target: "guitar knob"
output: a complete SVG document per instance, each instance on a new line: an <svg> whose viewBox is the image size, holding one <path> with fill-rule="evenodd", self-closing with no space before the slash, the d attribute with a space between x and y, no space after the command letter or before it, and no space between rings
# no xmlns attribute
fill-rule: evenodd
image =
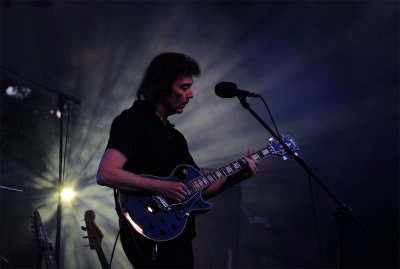
<svg viewBox="0 0 400 269"><path fill-rule="evenodd" d="M152 230L153 229L155 228L155 225L152 223L150 223L149 226Z"/></svg>
<svg viewBox="0 0 400 269"><path fill-rule="evenodd" d="M171 227L173 230L177 230L178 227L175 223L171 225Z"/></svg>
<svg viewBox="0 0 400 269"><path fill-rule="evenodd" d="M165 224L167 222L165 218L161 218L160 221L161 223Z"/></svg>
<svg viewBox="0 0 400 269"><path fill-rule="evenodd" d="M163 230L160 230L160 234L161 236L165 236L166 234L167 233Z"/></svg>

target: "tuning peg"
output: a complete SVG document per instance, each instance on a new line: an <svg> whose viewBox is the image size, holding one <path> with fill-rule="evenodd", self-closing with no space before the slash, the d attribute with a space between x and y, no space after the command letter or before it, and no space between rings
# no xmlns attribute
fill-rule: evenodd
<svg viewBox="0 0 400 269"><path fill-rule="evenodd" d="M282 158L284 161L288 160L288 157L285 155L283 155Z"/></svg>
<svg viewBox="0 0 400 269"><path fill-rule="evenodd" d="M84 236L81 238L85 238L85 239L90 237L88 236Z"/></svg>
<svg viewBox="0 0 400 269"><path fill-rule="evenodd" d="M81 228L83 231L87 231L87 228L85 226L81 226Z"/></svg>
<svg viewBox="0 0 400 269"><path fill-rule="evenodd" d="M295 152L294 155L299 156L297 152Z"/></svg>
<svg viewBox="0 0 400 269"><path fill-rule="evenodd" d="M88 245L84 245L84 247L90 247L89 243Z"/></svg>

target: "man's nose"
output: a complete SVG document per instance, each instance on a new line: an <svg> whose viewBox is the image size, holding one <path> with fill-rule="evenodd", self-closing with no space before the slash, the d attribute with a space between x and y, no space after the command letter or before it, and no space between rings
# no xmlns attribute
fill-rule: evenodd
<svg viewBox="0 0 400 269"><path fill-rule="evenodd" d="M191 89L190 88L187 92L187 93L186 97L189 98L193 98L194 96L193 90Z"/></svg>

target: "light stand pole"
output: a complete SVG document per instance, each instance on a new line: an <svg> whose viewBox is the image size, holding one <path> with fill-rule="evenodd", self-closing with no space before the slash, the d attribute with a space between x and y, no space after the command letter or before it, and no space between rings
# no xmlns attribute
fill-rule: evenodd
<svg viewBox="0 0 400 269"><path fill-rule="evenodd" d="M63 144L64 130L63 126L64 118L64 106L67 101L72 101L80 105L80 100L71 96L66 95L58 92L58 97L60 116L60 122L59 127L60 131L59 144L59 168L58 189L57 187L58 192L57 213L57 227L56 232L55 251L55 255L57 268L60 268L61 262L60 252L61 240L61 235L62 213L62 201L61 192L63 188L64 179L63 178L63 169L64 171L63 162Z"/></svg>
<svg viewBox="0 0 400 269"><path fill-rule="evenodd" d="M58 100L59 104L60 118L59 131L60 129L59 140L59 174L57 191L58 195L57 210L57 223L56 221L57 227L56 231L55 252L55 256L56 260L57 268L60 268L60 257L61 233L62 211L62 199L61 194L63 187L63 140L64 132L63 128L64 112L65 98L61 95L59 95Z"/></svg>

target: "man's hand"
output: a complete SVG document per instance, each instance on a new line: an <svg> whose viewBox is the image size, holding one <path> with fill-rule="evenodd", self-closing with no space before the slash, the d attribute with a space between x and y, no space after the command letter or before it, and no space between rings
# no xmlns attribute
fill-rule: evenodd
<svg viewBox="0 0 400 269"><path fill-rule="evenodd" d="M182 202L185 201L189 193L189 190L183 183L179 182L175 182L159 180L155 180L155 184L157 184L156 191L160 194L165 198L174 201L178 202Z"/></svg>
<svg viewBox="0 0 400 269"><path fill-rule="evenodd" d="M243 170L232 176L228 177L228 180L231 181L231 185L234 185L238 183L255 175L258 171L258 167L259 163L258 161L251 158L251 150L248 150L247 154L248 156L244 158L246 160L247 164L247 165Z"/></svg>
<svg viewBox="0 0 400 269"><path fill-rule="evenodd" d="M255 160L251 158L251 153L252 153L251 150L248 150L248 156L250 156L250 157L245 157L245 161L246 160L248 165L248 169L249 169L251 174L250 175L249 177L254 176L258 171L258 167L259 163L258 160Z"/></svg>

